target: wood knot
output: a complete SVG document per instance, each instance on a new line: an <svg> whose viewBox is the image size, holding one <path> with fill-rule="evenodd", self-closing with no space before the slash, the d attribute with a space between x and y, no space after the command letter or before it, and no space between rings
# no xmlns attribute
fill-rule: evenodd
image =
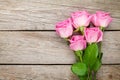
<svg viewBox="0 0 120 80"><path fill-rule="evenodd" d="M112 75L109 75L109 78L112 79Z"/></svg>

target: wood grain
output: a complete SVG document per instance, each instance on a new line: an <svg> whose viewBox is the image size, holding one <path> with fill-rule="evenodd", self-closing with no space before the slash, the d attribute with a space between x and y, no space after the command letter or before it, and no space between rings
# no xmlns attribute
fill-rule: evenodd
<svg viewBox="0 0 120 80"><path fill-rule="evenodd" d="M71 64L75 62L74 54L68 47L64 40L57 36L55 32L21 32L17 32L13 31L15 32L0 32L0 63L7 64ZM120 31L109 31L105 32L103 47L102 49L104 54L103 59L103 63L106 64L119 64L120 62L120 34L119 36Z"/></svg>
<svg viewBox="0 0 120 80"><path fill-rule="evenodd" d="M70 13L75 11L82 10L87 10L93 13L98 10L102 10L105 11L110 12L113 18L113 21L108 29L109 30L120 30L119 24L120 22L120 1L118 0L99 0L0 0L0 30L54 30L55 23L59 21L63 20L69 17L70 17Z"/></svg>
<svg viewBox="0 0 120 80"><path fill-rule="evenodd" d="M30 66L26 65L10 65L6 66L4 65L0 65L0 80L78 80L77 76L74 75L70 70L70 65L39 65L33 66L35 65L28 65ZM99 72L98 71L97 80L120 80L120 65L103 65Z"/></svg>
<svg viewBox="0 0 120 80"><path fill-rule="evenodd" d="M120 80L120 65L115 65L116 64L120 64L120 30L120 17L120 0L0 0L0 80L78 80L76 76L70 72L70 65L65 65L67 64L71 64L75 62L74 54L68 47L65 43L65 41L56 35L55 32L49 31L41 31L44 30L54 30L55 24L56 22L61 21L70 17L70 13L79 10L87 10L91 13L95 13L95 11L100 10L110 12L113 18L113 22L110 25L107 30L118 30L116 31L109 31L105 32L102 51L104 52L103 59L103 64L110 64L108 65L103 65L99 72L98 71L97 80ZM36 32L28 31L18 31L20 30L42 30L40 31L34 31ZM17 31L9 32L9 29L10 30L19 30ZM59 65L52 65L54 64L61 64ZM3 30L8 30L8 31L1 31ZM20 65L15 65L15 64L19 64Z"/></svg>

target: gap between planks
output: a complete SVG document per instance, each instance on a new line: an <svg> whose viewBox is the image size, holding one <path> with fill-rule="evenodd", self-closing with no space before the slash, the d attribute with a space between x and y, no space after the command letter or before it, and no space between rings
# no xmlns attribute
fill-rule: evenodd
<svg viewBox="0 0 120 80"><path fill-rule="evenodd" d="M50 66L54 65L52 66L57 65L61 65L59 66L66 65L73 65L71 64L19 64L17 63L13 64L15 63L9 64L11 63L6 64L8 63L2 63L4 64L0 63L0 67L2 65L15 65L13 66L17 65L21 65L25 66L30 65L41 65L39 66L46 65ZM114 65L120 65L119 63L115 63L117 64L102 64L103 66L106 65L111 65L109 66Z"/></svg>
<svg viewBox="0 0 120 80"><path fill-rule="evenodd" d="M0 30L0 32L54 32L56 30ZM104 30L107 31L120 31L120 30Z"/></svg>

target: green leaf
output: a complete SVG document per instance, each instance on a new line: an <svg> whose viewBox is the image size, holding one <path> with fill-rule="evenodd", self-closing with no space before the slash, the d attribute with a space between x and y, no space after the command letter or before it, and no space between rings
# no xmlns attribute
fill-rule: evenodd
<svg viewBox="0 0 120 80"><path fill-rule="evenodd" d="M90 67L91 70L93 68L91 67L95 64L98 54L98 47L96 43L92 43L94 44L87 45L89 46L85 49L83 58L83 62L85 62L88 67Z"/></svg>
<svg viewBox="0 0 120 80"><path fill-rule="evenodd" d="M86 64L78 62L74 64L73 64L71 68L72 72L77 75L79 76L83 76L87 73L87 69Z"/></svg>
<svg viewBox="0 0 120 80"><path fill-rule="evenodd" d="M96 62L93 67L93 70L96 72L99 70L102 64L100 60L98 59L97 58Z"/></svg>

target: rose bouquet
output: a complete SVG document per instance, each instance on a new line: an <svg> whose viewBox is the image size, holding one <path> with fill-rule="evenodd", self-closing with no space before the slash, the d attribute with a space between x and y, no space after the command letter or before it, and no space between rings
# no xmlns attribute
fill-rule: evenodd
<svg viewBox="0 0 120 80"><path fill-rule="evenodd" d="M102 62L102 57L103 53L101 51L101 42L103 38L103 32L105 29L109 24L112 20L109 13L101 11L97 11L96 13L91 15L86 11L76 11L78 12L74 12L71 14L71 18L68 18L68 19L61 22L58 22L56 25L56 32L58 35L66 40L71 50L73 50L75 54L76 58L76 63L74 63L71 67L72 72L79 77L80 80L96 80L96 74L99 69L100 69Z"/></svg>

